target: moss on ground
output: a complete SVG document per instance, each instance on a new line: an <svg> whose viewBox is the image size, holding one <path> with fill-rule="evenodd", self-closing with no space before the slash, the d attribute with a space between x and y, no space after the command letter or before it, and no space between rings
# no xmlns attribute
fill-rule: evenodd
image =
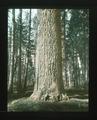
<svg viewBox="0 0 97 120"><path fill-rule="evenodd" d="M88 99L84 100L78 99L73 98L75 99L70 99L69 101L53 102L41 102L43 101L37 102L39 101L34 102L29 98L20 98L22 99L15 100L8 104L8 111L11 111L16 112L14 111L18 112L16 111L22 112L27 111L25 112L32 111L54 111L52 112L59 111L59 112L62 111L60 112L65 111L66 113L66 111L70 112L73 111L71 112L76 111L88 111Z"/></svg>
<svg viewBox="0 0 97 120"><path fill-rule="evenodd" d="M29 97L27 96L29 96L33 93L31 92L26 92L28 93L24 96L26 97L21 98L19 98L23 96L18 96L16 95L12 96L12 99L11 96L9 100L8 98L8 111L19 112L17 111L21 112L26 111L26 112L31 111L53 111L53 112L57 111L61 112L62 111L66 112L66 111L70 112L79 111L83 112L81 111L88 111L88 90L83 90L85 89L79 90L81 89L77 90L79 89L68 89L64 90L64 93L67 93L68 97L69 95L70 100L68 101L52 102L47 102L49 101L44 102L38 101L31 101L33 100Z"/></svg>

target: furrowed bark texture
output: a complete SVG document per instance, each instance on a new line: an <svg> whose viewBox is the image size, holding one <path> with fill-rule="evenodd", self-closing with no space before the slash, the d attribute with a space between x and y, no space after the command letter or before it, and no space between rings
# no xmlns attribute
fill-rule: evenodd
<svg viewBox="0 0 97 120"><path fill-rule="evenodd" d="M36 51L36 82L33 94L30 96L34 99L41 99L44 94L52 94L57 95L62 93L64 86L63 88L62 71L62 55L61 38L61 33L60 16L60 10L56 9L45 9L43 10L38 10L38 18L40 22L38 30L37 48Z"/></svg>

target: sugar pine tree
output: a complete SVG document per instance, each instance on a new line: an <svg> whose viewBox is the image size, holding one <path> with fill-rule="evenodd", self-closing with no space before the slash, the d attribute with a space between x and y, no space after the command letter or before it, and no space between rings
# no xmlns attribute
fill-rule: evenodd
<svg viewBox="0 0 97 120"><path fill-rule="evenodd" d="M38 18L40 22L38 30L37 48L36 49L36 81L33 94L31 96L32 100L43 100L45 95L47 94L52 97L53 100L57 100L53 97L57 98L57 96L62 94L64 89L62 77L62 55L61 38L61 33L60 16L60 10L58 9L45 9L43 10L38 10Z"/></svg>

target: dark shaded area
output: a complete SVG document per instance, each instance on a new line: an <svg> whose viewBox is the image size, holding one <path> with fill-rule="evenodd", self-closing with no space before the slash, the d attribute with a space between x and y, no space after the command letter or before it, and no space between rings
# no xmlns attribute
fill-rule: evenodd
<svg viewBox="0 0 97 120"><path fill-rule="evenodd" d="M33 87L31 86L29 86L27 87L25 93L23 90L21 94L18 94L16 90L15 90L13 94L8 94L8 102L10 102L17 99L24 97L29 97L33 92Z"/></svg>

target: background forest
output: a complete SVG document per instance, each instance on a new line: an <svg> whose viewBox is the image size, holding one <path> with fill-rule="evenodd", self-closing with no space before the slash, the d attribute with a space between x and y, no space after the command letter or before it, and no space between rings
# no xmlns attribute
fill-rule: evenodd
<svg viewBox="0 0 97 120"><path fill-rule="evenodd" d="M36 111L41 110L46 111L48 106L48 111L72 111L77 110L81 111L88 110L88 104L89 70L89 10L87 9L29 9L9 9L8 12L8 82L8 111ZM28 103L32 103L29 106ZM34 101L38 101L37 103ZM35 107L32 106L37 106Z"/></svg>

